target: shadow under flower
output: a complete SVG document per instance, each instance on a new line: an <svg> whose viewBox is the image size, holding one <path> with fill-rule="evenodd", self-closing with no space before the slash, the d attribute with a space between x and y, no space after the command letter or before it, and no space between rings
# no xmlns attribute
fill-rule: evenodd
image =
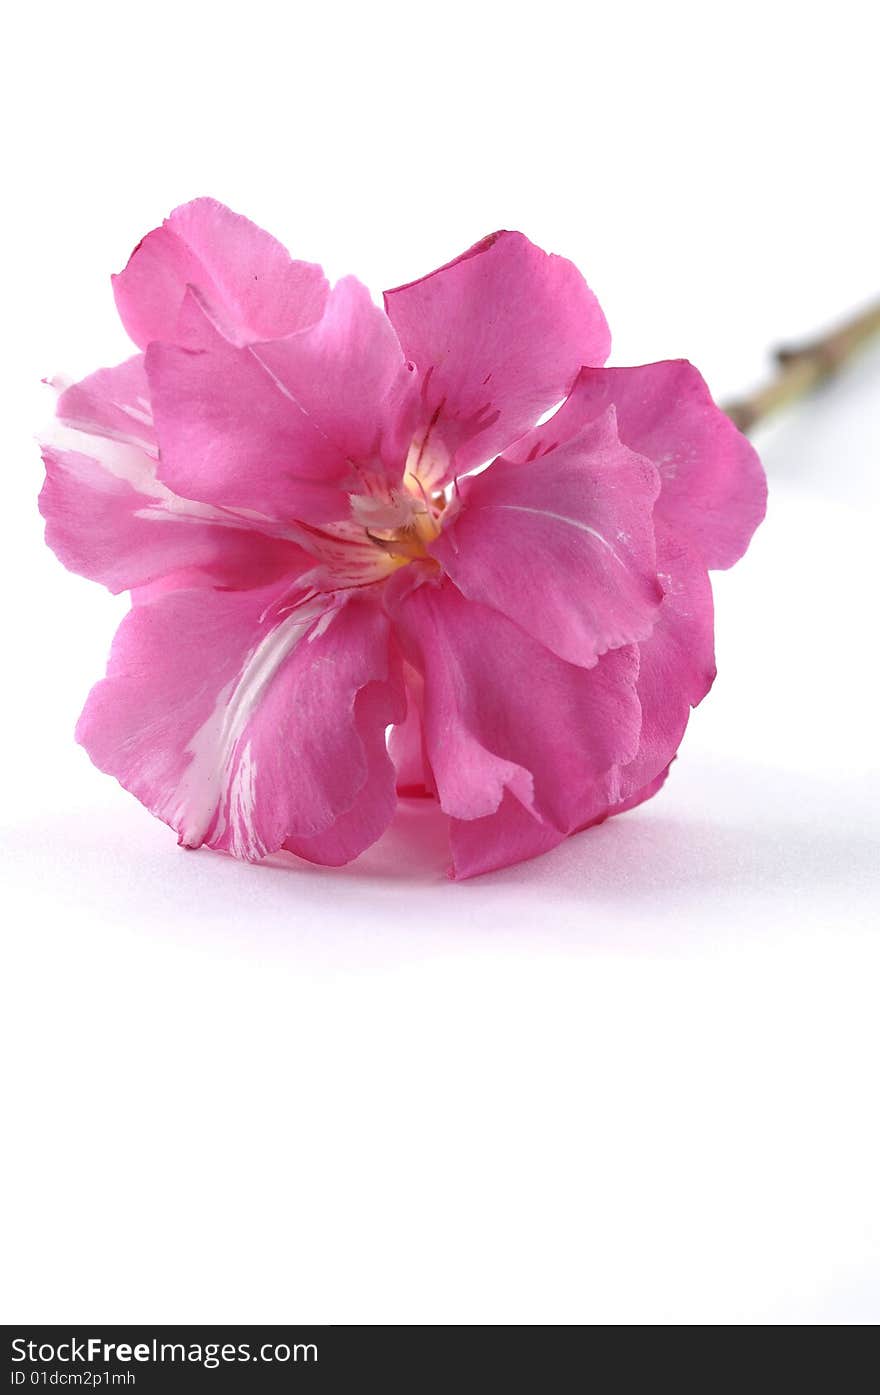
<svg viewBox="0 0 880 1395"><path fill-rule="evenodd" d="M632 901L642 898L687 898L689 892L804 894L818 885L848 885L866 878L880 879L875 841L857 831L765 816L750 823L728 815L724 807L701 817L655 805L630 812L576 835L544 856L461 883L450 883L446 875L449 862L446 819L435 803L421 800L404 801L384 837L358 860L342 868L317 868L287 853L276 854L258 865L267 870L358 881L414 884L437 889L448 887L448 895L479 893L502 887L532 888L559 898Z"/></svg>
<svg viewBox="0 0 880 1395"><path fill-rule="evenodd" d="M209 851L181 852L170 832L124 801L93 811L55 811L3 831L4 882L10 893L13 932L42 928L48 919L194 942L207 949L223 938L266 951L274 946L336 958L350 967L359 957L390 962L422 952L428 941L458 943L470 935L552 944L653 947L703 939L716 926L724 936L765 936L774 925L871 928L880 877L867 781L841 785L740 765L699 773L658 801L575 836L543 857L461 883L449 882L446 822L436 804L407 800L383 838L358 861L340 869L316 867L283 853L252 866ZM719 794L710 807L704 797L709 786Z"/></svg>

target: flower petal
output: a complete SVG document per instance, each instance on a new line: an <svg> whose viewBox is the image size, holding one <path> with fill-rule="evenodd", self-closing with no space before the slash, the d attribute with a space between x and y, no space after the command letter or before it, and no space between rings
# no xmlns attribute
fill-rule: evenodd
<svg viewBox="0 0 880 1395"><path fill-rule="evenodd" d="M174 591L133 609L116 634L106 678L91 691L76 734L95 762L176 830L186 847L205 844L253 861L293 839L324 834L353 807L375 765L367 749L403 711L402 689L390 646L388 621L379 606L359 596L329 607L325 598L290 608L283 586L246 593ZM394 772L389 760L383 774L385 807Z"/></svg>
<svg viewBox="0 0 880 1395"><path fill-rule="evenodd" d="M615 406L620 439L633 450L653 461L661 476L661 490L655 510L702 559L708 568L728 568L744 553L753 532L764 516L766 504L766 478L756 451L713 400L701 375L688 361L676 360L628 368L584 369L560 411L506 453L513 459L525 460L554 447Z"/></svg>
<svg viewBox="0 0 880 1395"><path fill-rule="evenodd" d="M204 347L194 350L168 344L152 343L146 353L146 367L160 448L159 477L176 492L217 505L251 509L272 520L321 523L349 517L348 491L357 486L357 477L343 450L328 438L249 347L234 346L204 321Z"/></svg>
<svg viewBox="0 0 880 1395"><path fill-rule="evenodd" d="M420 280L385 293L385 306L407 355L417 366L421 382L422 406L417 445L410 467L428 491L498 454L569 390L582 364L603 364L610 348L609 330L598 303L575 267L565 259L544 253L520 233L501 231L483 240L457 259Z"/></svg>
<svg viewBox="0 0 880 1395"><path fill-rule="evenodd" d="M196 287L210 304L218 322L235 342L244 343L288 334L311 324L321 314L327 290L326 280L319 266L292 260L285 248L265 231L211 198L200 198L176 208L167 220L138 243L125 269L112 279L117 306L126 330L141 349L156 340L190 344L188 337L178 338L180 313L188 284Z"/></svg>
<svg viewBox="0 0 880 1395"><path fill-rule="evenodd" d="M633 810L654 797L664 785L670 772L672 762L663 769L646 784L635 789L630 793L617 805L609 809L606 814L594 820L595 824L603 822L606 817Z"/></svg>
<svg viewBox="0 0 880 1395"><path fill-rule="evenodd" d="M461 507L430 550L464 595L500 610L557 655L576 664L592 666L603 652L647 637L663 593L656 575L652 511L659 484L655 466L621 445L616 433L613 409L560 446L530 463L510 463L502 457L485 471L461 483Z"/></svg>
<svg viewBox="0 0 880 1395"><path fill-rule="evenodd" d="M690 709L706 695L714 676L711 587L704 567L662 523L658 529L658 564L664 586L664 596L651 637L639 646L640 658L637 689L642 715L638 752L621 770L615 798L606 800L596 786L584 787L583 799L573 821L573 832L583 831L634 808L654 796L664 784L687 724ZM512 865L551 850L566 836L506 792L497 812L473 821L452 820L450 832L454 877L464 878Z"/></svg>
<svg viewBox="0 0 880 1395"><path fill-rule="evenodd" d="M394 767L389 755L385 735L390 709L386 688L377 682L362 688L355 699L354 718L363 745L367 766L365 781L351 808L341 814L324 833L287 838L283 846L287 850L311 862L331 866L341 866L353 860L380 838L390 823L397 806Z"/></svg>
<svg viewBox="0 0 880 1395"><path fill-rule="evenodd" d="M569 836L529 812L507 790L498 811L484 818L470 821L450 820L450 843L452 854L452 875L458 880L505 868L541 855L555 848ZM610 816L629 811L652 797L662 787L668 773L668 767L648 785L616 804L607 805L592 814L573 832L578 833L605 822Z"/></svg>
<svg viewBox="0 0 880 1395"><path fill-rule="evenodd" d="M407 364L397 336L385 313L372 302L368 290L353 277L344 278L332 289L322 318L305 332L255 346L254 353L317 426L351 461L368 468L386 469L392 479L399 483L415 425L418 397L412 366Z"/></svg>
<svg viewBox="0 0 880 1395"><path fill-rule="evenodd" d="M389 734L388 749L396 770L397 793L406 797L424 797L436 794L425 749L424 726L424 681L419 673L406 663L404 669L407 703L405 718L402 722L394 726Z"/></svg>
<svg viewBox="0 0 880 1395"><path fill-rule="evenodd" d="M99 369L83 380L66 387L60 392L56 405L56 417L68 428L140 448L143 452L155 457L158 451L149 396L149 385L145 374L143 354L137 354L113 367Z"/></svg>
<svg viewBox="0 0 880 1395"><path fill-rule="evenodd" d="M452 875L457 881L504 868L541 855L559 845L568 836L552 824L548 824L525 808L510 791L506 790L498 810L477 820L450 820L450 845L452 856Z"/></svg>
<svg viewBox="0 0 880 1395"><path fill-rule="evenodd" d="M567 833L581 816L587 791L593 790L599 806L617 797L620 767L636 755L641 714L635 689L639 659L635 646L614 650L590 670L566 663L495 610L466 601L447 578L440 585L424 584L398 602L396 619L407 659L425 676L425 742L441 805L455 819L477 819L496 812L507 789L525 808Z"/></svg>
<svg viewBox="0 0 880 1395"><path fill-rule="evenodd" d="M691 708L699 704L711 688L715 676L712 589L705 567L672 530L659 521L657 527L658 570L665 592L651 636L640 645L640 665L637 689L642 710L642 725L638 752L632 763L623 771L621 793L627 801L664 774L678 749L687 725Z"/></svg>
<svg viewBox="0 0 880 1395"><path fill-rule="evenodd" d="M188 586L214 584L236 588L266 584L278 576L300 572L308 560L294 542L257 532L252 519L176 495L156 478L157 453L142 354L114 368L103 369L61 393L57 405L57 424L47 432L43 448L46 477L39 504L47 523L46 539L65 566L103 584L115 592L135 588L175 572Z"/></svg>

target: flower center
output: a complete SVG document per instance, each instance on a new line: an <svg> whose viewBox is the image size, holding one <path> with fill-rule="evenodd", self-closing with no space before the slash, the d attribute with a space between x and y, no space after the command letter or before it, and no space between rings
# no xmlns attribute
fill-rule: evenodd
<svg viewBox="0 0 880 1395"><path fill-rule="evenodd" d="M430 494L417 474L408 469L403 478L403 487L390 491L353 496L351 501L353 518L371 544L382 556L386 569L395 569L414 560L431 561L428 549L441 532L442 518L447 502L445 494L440 490Z"/></svg>
<svg viewBox="0 0 880 1395"><path fill-rule="evenodd" d="M427 549L441 531L441 516L446 500L441 494L430 501L427 506L422 506L419 500L410 517L403 525L390 529L366 529L368 538L399 566L416 559L428 559Z"/></svg>
<svg viewBox="0 0 880 1395"><path fill-rule="evenodd" d="M322 590L333 590L354 586L360 587L380 583L400 568L416 561L432 569L440 567L428 550L441 531L448 502L444 491L429 493L422 481L408 470L401 485L389 486L387 480L378 475L363 475L359 492L349 495L351 515L348 519L321 525L297 523L293 536L318 561L318 567L309 576L310 585Z"/></svg>

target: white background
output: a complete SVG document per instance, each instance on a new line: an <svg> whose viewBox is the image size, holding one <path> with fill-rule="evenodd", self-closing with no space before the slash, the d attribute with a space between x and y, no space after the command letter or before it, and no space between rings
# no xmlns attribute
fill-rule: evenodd
<svg viewBox="0 0 880 1395"><path fill-rule="evenodd" d="M443 827L411 809L363 861L338 873L291 862L255 868L177 849L174 836L90 765L71 732L125 602L64 571L41 543L35 432L50 409L43 374L82 374L131 352L116 319L107 276L175 203L209 192L273 230L295 253L380 288L423 273L503 225L577 261L598 293L615 333L614 363L688 355L722 398L759 379L770 343L818 328L879 292L875 41L867 5L422 4L18 5L6 20L4 221L3 820L4 1320L863 1323L880 1318L876 678L880 352L761 439L772 488L769 516L745 562L717 583L719 677L660 799L527 865L458 886L444 880Z"/></svg>

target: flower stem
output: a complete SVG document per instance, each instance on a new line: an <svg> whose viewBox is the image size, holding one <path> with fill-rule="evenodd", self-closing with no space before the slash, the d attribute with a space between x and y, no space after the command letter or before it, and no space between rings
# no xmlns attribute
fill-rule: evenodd
<svg viewBox="0 0 880 1395"><path fill-rule="evenodd" d="M727 404L723 408L741 430L748 432L778 410L806 396L830 379L871 339L880 335L880 300L825 335L802 345L781 347L773 353L777 372L768 382L749 395Z"/></svg>

